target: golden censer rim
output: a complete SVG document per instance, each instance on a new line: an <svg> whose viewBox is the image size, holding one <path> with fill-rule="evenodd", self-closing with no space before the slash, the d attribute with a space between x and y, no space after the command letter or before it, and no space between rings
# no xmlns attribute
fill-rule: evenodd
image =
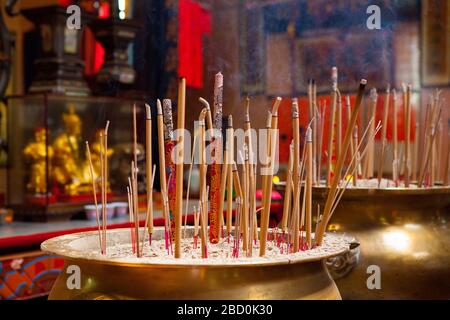
<svg viewBox="0 0 450 320"><path fill-rule="evenodd" d="M260 267L280 265L297 264L321 261L333 257L343 254L348 253L350 244L354 239L350 236L340 234L328 233L325 236L344 239L347 244L333 251L328 251L310 256L293 257L292 254L288 257L278 258L257 258L259 261L241 261L233 261L233 258L226 258L226 261L221 260L201 259L182 259L179 261L172 259L165 262L159 260L152 262L148 261L152 258L144 258L144 260L136 257L132 258L113 258L103 257L99 254L92 254L87 256L86 251L74 248L72 245L75 241L89 237L98 237L98 231L88 231L60 236L46 240L41 245L41 250L48 253L57 255L69 260L96 264L145 268L193 268L198 267L205 268L231 268ZM108 229L108 235L124 232L129 233L129 228ZM154 234L165 231L163 227L158 227L154 229ZM193 227L188 227L188 229L193 229Z"/></svg>

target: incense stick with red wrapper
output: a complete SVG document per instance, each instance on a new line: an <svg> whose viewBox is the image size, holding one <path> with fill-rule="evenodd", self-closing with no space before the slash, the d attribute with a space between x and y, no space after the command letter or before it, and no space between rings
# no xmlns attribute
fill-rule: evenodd
<svg viewBox="0 0 450 320"><path fill-rule="evenodd" d="M170 99L163 99L163 111L164 133L164 143L165 161L166 175L168 194L169 208L168 212L169 214L168 218L170 222L170 228L171 240L174 241L175 237L175 223L173 215L175 210L176 186L176 167L173 161L172 157L172 153L175 146L174 135L174 131L172 113L172 105Z"/></svg>
<svg viewBox="0 0 450 320"><path fill-rule="evenodd" d="M221 179L222 147L222 118L223 110L222 112L223 100L223 76L220 72L215 75L214 94L214 128L216 133L213 142L213 150L214 156L212 160L210 175L211 186L210 187L210 212L209 216L210 224L210 230L209 234L211 243L218 243L220 238L221 231L220 224L220 218L219 214L223 214L223 212L219 212L221 198Z"/></svg>

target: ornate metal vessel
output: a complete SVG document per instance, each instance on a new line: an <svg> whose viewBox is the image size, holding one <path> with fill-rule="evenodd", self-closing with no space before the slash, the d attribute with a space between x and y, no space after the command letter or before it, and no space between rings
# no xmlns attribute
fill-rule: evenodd
<svg viewBox="0 0 450 320"><path fill-rule="evenodd" d="M360 243L360 252L354 251L328 260L327 265L344 299L450 299L450 235L449 231L450 199L450 187L436 187L426 189L407 189L403 188L387 189L371 189L365 188L347 189L331 220L329 230L352 234ZM327 195L327 188L320 187L314 189L314 203L323 206ZM373 278L368 278L373 274L372 267L379 268L380 288L369 289L373 284ZM278 189L282 190L284 186L278 185Z"/></svg>
<svg viewBox="0 0 450 320"><path fill-rule="evenodd" d="M222 264L203 262L189 264L185 261L164 264L138 262L139 260L116 260L94 257L89 252L98 247L97 232L86 232L58 237L45 241L42 245L42 250L64 257L65 265L50 294L50 299L341 299L340 294L325 265L324 260L335 255L344 254L347 250L332 252L313 258L270 260L256 263L248 262L229 262ZM71 273L69 267L74 265L80 267L81 279L80 290L69 290L67 285ZM108 230L108 243L114 238L129 239L129 229ZM163 230L158 228L154 234L155 239L163 236ZM111 241L108 245L115 245Z"/></svg>

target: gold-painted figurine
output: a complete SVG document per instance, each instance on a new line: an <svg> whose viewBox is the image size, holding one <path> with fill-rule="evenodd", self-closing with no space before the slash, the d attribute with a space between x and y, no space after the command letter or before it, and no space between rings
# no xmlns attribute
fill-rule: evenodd
<svg viewBox="0 0 450 320"><path fill-rule="evenodd" d="M79 194L78 186L82 183L82 172L80 154L80 147L82 123L80 117L75 113L75 109L73 107L69 107L68 112L64 113L62 117L64 128L64 132L58 135L53 143L54 154L53 163L53 177L60 186L64 188L64 193L71 195L75 195Z"/></svg>
<svg viewBox="0 0 450 320"><path fill-rule="evenodd" d="M50 164L54 155L54 149L50 146L46 147L46 132L45 128L39 128L35 130L34 141L30 142L23 150L23 154L27 162L30 163L30 176L29 181L27 184L27 191L32 194L43 194L47 193L47 183L46 178L47 174L46 170L47 160L48 157L48 163Z"/></svg>

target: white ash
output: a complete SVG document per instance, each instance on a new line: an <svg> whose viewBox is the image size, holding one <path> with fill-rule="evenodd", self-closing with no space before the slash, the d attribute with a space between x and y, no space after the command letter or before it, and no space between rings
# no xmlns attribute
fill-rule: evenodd
<svg viewBox="0 0 450 320"><path fill-rule="evenodd" d="M123 238L119 239L113 239L116 234L113 233L108 236L108 244L106 256L101 255L99 248L92 248L85 257L89 259L108 260L115 262L130 263L157 264L192 265L221 265L244 264L254 264L289 263L324 259L328 257L337 255L348 251L349 245L353 238L331 233L326 234L321 245L309 250L286 254L287 245L284 241L279 247L276 241L271 240L266 243L266 254L263 258L259 256L259 241L255 244L252 240L252 256L248 258L242 248L242 240L239 247L239 258L232 257L234 242L233 236L228 243L228 237L222 238L219 244L212 244L208 242L208 259L203 259L201 253L201 240L199 236L196 249L193 248L193 238L182 239L182 257L177 259L173 255L168 253L165 247L165 240L153 240L151 246L147 239L144 244L143 256L138 258L132 251L132 244L128 241L123 241Z"/></svg>

